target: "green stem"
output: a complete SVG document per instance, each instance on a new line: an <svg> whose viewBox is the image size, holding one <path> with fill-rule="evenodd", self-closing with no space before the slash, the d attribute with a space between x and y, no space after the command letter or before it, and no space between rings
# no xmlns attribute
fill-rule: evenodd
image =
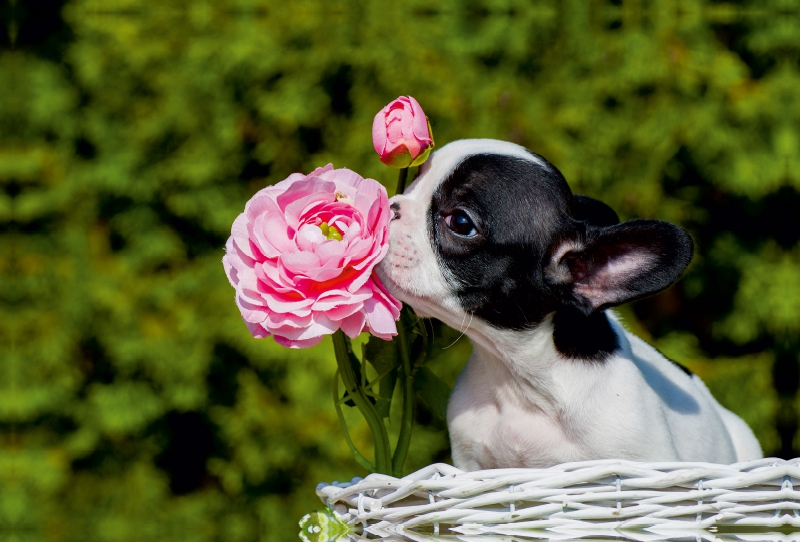
<svg viewBox="0 0 800 542"><path fill-rule="evenodd" d="M338 369L334 376L333 397L334 405L343 433L346 442L357 462L368 471L375 471L375 466L370 463L356 448L349 434L340 403L338 382L340 377L340 373Z"/></svg>
<svg viewBox="0 0 800 542"><path fill-rule="evenodd" d="M398 325L398 336L399 352L402 364L400 371L403 398L400 431L392 459L392 466L393 476L402 477L402 470L409 448L413 423L414 399L413 376L410 357L408 337L406 326L409 322L409 309L404 306Z"/></svg>
<svg viewBox="0 0 800 542"><path fill-rule="evenodd" d="M373 437L375 460L375 471L384 474L391 474L392 458L386 428L380 415L360 385L353 368L354 356L349 340L340 329L332 335L336 358L342 381L348 394L367 422Z"/></svg>
<svg viewBox="0 0 800 542"><path fill-rule="evenodd" d="M393 475L397 477L402 476L402 469L408 452L413 424L414 399L413 378L406 325L410 316L408 307L403 307L398 324L398 335L395 340L402 365L399 372L403 398L400 431L393 456L391 460ZM398 173L398 180L395 194L401 194L405 191L408 174L408 168L401 168Z"/></svg>
<svg viewBox="0 0 800 542"><path fill-rule="evenodd" d="M401 168L399 171L397 187L396 190L395 195L402 194L405 190L408 173L408 168Z"/></svg>

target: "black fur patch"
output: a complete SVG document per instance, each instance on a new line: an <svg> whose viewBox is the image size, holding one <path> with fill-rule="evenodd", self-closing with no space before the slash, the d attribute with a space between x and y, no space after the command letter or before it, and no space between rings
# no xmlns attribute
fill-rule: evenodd
<svg viewBox="0 0 800 542"><path fill-rule="evenodd" d="M582 195L573 195L572 211L573 217L577 220L583 221L595 227L601 227L614 225L619 223L619 219L617 213L608 205L598 200Z"/></svg>
<svg viewBox="0 0 800 542"><path fill-rule="evenodd" d="M694 374L690 369L678 362L669 358L666 358L670 361L690 377L694 375Z"/></svg>
<svg viewBox="0 0 800 542"><path fill-rule="evenodd" d="M604 361L619 348L618 338L611 325L605 312L595 313L587 317L578 311L570 308L563 308L554 314L553 323L554 327L553 338L557 351L566 357L594 361Z"/></svg>

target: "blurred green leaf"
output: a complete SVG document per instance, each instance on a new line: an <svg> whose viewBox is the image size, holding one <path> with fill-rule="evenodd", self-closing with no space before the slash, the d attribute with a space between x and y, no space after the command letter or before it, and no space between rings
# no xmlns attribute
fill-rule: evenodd
<svg viewBox="0 0 800 542"><path fill-rule="evenodd" d="M363 359L372 365L376 372L379 379L378 386L378 393L380 397L376 403L376 408L382 417L389 417L392 398L397 380L397 355L395 345L392 341L386 341L370 335L368 342L362 346Z"/></svg>
<svg viewBox="0 0 800 542"><path fill-rule="evenodd" d="M414 388L420 397L431 410L431 412L441 420L446 420L447 416L447 406L452 390L450 386L437 376L426 366L423 366L418 368L414 374Z"/></svg>

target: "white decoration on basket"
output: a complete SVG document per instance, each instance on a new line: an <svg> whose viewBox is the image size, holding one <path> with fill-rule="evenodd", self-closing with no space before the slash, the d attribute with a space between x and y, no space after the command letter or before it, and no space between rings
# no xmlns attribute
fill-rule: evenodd
<svg viewBox="0 0 800 542"><path fill-rule="evenodd" d="M751 529L737 537L762 540L800 540L800 493L793 488L800 480L800 458L788 461L772 458L727 465L681 462L645 463L617 460L575 462L542 469L501 469L465 472L446 464L434 464L400 479L376 473L349 483L319 484L316 492L340 520L356 528L349 536L354 540L466 540L511 537L533 539L561 539L600 535L645 541L671 538L716 539L720 527L734 535L737 528ZM798 531L791 536L778 531Z"/></svg>

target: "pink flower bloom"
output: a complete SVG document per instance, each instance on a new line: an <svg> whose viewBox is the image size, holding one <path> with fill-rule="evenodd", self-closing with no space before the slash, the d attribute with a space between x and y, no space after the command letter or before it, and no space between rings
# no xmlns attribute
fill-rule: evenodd
<svg viewBox="0 0 800 542"><path fill-rule="evenodd" d="M349 169L336 169L330 164L307 175L296 173L276 185L264 188L254 195L234 222L222 262L231 285L236 289L236 303L253 337L262 338L272 335L279 344L290 347L308 347L319 343L325 335L341 329L352 339L364 330L386 340L397 334L395 322L399 317L401 304L388 293L372 270L388 251L389 205L386 190L375 180L365 179Z"/></svg>
<svg viewBox="0 0 800 542"><path fill-rule="evenodd" d="M431 129L428 120L418 102L412 97L401 96L382 109L374 118L372 131L373 145L382 162L392 167L401 168L420 165L425 162L434 145Z"/></svg>

